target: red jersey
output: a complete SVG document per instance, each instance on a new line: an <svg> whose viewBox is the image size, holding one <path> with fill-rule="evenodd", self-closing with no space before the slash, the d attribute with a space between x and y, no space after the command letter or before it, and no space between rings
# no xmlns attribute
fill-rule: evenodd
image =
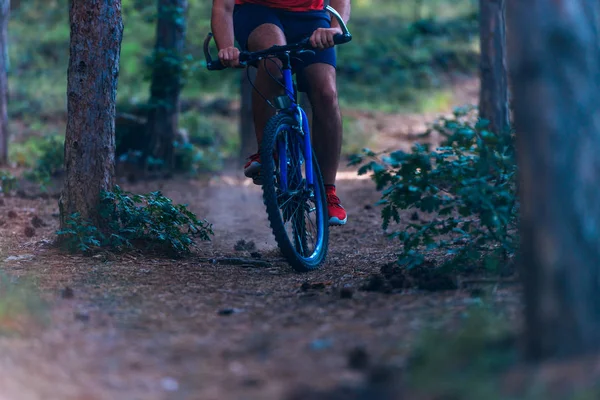
<svg viewBox="0 0 600 400"><path fill-rule="evenodd" d="M248 3L261 5L274 8L278 8L290 11L300 11L323 10L324 6L324 0L235 0L235 4L241 4Z"/></svg>

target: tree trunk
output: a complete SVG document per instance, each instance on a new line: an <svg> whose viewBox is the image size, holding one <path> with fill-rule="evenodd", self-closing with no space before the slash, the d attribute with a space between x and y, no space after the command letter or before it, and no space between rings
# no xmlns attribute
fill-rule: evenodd
<svg viewBox="0 0 600 400"><path fill-rule="evenodd" d="M509 114L506 57L505 45L506 41L505 14L505 0L480 0L480 78L481 84L480 88L479 111L480 118L488 120L490 130L497 133L506 133L509 129Z"/></svg>
<svg viewBox="0 0 600 400"><path fill-rule="evenodd" d="M66 176L62 195L59 202L61 214L61 227L65 228L65 223L70 215L77 212L83 217L99 225L98 205L100 192L104 190L112 190L114 175L115 131L115 106L119 69L120 50L123 28L120 0L70 0L70 56L68 70L67 104L68 114L65 143L65 158Z"/></svg>
<svg viewBox="0 0 600 400"><path fill-rule="evenodd" d="M600 158L597 153L600 148L600 86L598 75L600 68L600 3L596 0L532 0L528 1L509 1L508 6L509 59L514 98L514 115L519 157L522 230L522 256L521 265L525 294L525 341L528 356L535 359L578 355L600 349L600 185Z"/></svg>
<svg viewBox="0 0 600 400"><path fill-rule="evenodd" d="M10 10L10 0L0 0L0 165L6 165L8 162L8 149L9 137L8 114L7 106L8 104L8 68L9 64L8 55L8 26Z"/></svg>
<svg viewBox="0 0 600 400"><path fill-rule="evenodd" d="M182 73L183 53L185 41L185 14L187 7L187 0L158 0L158 16L150 99L147 129L149 144L145 159L149 156L163 161L166 171L172 171L174 164L174 143L178 129L179 100L182 83Z"/></svg>
<svg viewBox="0 0 600 400"><path fill-rule="evenodd" d="M257 152L257 142L255 133L252 106L252 96L253 88L250 81L249 82L246 69L241 71L241 96L240 119L240 124L239 128L240 132L240 159L244 160L252 154ZM256 68L251 67L249 70L250 79L254 81L256 74Z"/></svg>

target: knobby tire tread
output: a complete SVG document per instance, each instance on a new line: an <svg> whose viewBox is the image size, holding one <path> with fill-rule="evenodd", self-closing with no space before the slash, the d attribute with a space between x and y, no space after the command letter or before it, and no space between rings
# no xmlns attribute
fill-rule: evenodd
<svg viewBox="0 0 600 400"><path fill-rule="evenodd" d="M323 206L323 216L320 229L323 229L323 243L320 252L315 261L309 262L298 255L295 248L286 231L280 212L279 205L277 200L276 185L274 174L263 174L263 200L274 237L283 255L292 267L298 272L309 272L319 268L327 255L329 236L327 206L323 179L313 153L313 168L316 181L320 188L320 200ZM293 126L297 123L292 117L286 114L275 114L268 122L264 131L260 152L262 166L261 171L275 171L275 162L273 154L276 144L276 135L278 127L283 124Z"/></svg>

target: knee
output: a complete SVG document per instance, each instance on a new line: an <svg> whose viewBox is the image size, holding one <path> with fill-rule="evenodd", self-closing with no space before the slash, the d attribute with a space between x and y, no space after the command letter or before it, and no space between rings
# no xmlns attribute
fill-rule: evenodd
<svg viewBox="0 0 600 400"><path fill-rule="evenodd" d="M322 109L325 110L330 110L338 107L338 95L336 86L334 82L328 82L327 84L321 85L318 87L314 87L312 92L311 100L316 110Z"/></svg>
<svg viewBox="0 0 600 400"><path fill-rule="evenodd" d="M260 61L258 67L258 73L264 78L273 79L270 77L274 77L278 79L282 78L281 68L281 64L279 60L267 60L265 61Z"/></svg>

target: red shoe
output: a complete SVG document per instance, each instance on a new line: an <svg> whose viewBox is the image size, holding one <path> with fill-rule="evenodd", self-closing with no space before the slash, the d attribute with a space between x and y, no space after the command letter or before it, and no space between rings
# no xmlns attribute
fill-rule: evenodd
<svg viewBox="0 0 600 400"><path fill-rule="evenodd" d="M244 167L244 173L246 177L252 177L259 173L261 165L260 160L260 156L258 153L254 154L249 157L247 162Z"/></svg>
<svg viewBox="0 0 600 400"><path fill-rule="evenodd" d="M347 214L345 210L342 206L340 200L336 194L336 190L335 186L331 185L326 185L326 195L328 208L329 220L329 226L334 225L338 226L341 225L345 225L347 221Z"/></svg>
<svg viewBox="0 0 600 400"><path fill-rule="evenodd" d="M248 162L244 165L244 175L247 177L252 178L254 184L258 185L262 185L262 181L260 173L261 165L260 159L260 155L257 153L252 155L248 158Z"/></svg>

